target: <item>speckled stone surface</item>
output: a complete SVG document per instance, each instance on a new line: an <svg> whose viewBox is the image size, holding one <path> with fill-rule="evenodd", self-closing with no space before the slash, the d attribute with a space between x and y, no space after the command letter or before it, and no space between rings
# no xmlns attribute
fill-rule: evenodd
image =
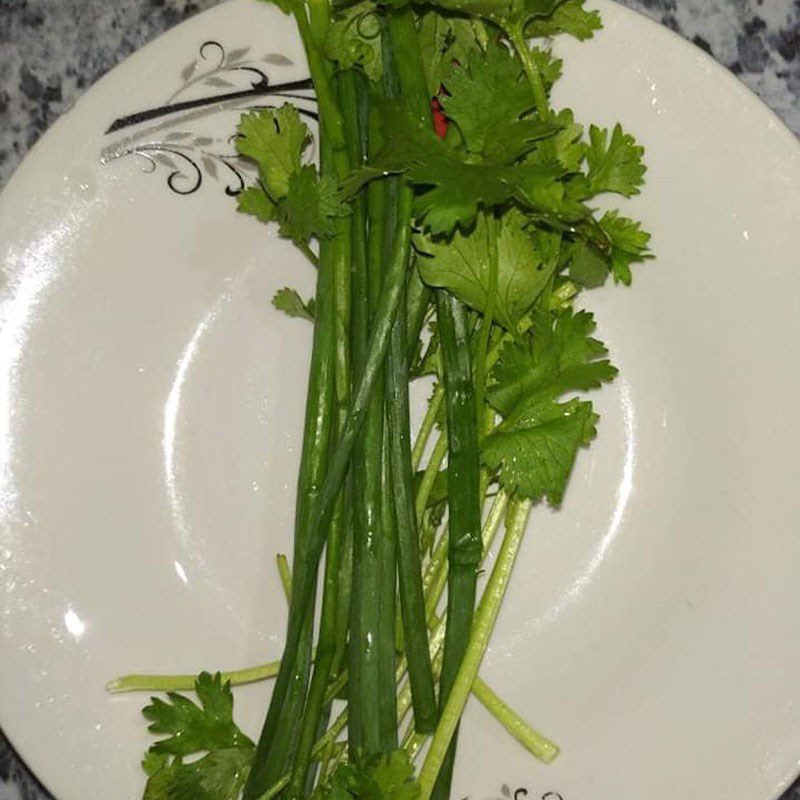
<svg viewBox="0 0 800 800"><path fill-rule="evenodd" d="M82 93L115 64L166 29L215 4L214 0L7 0L0 0L0 187L37 139ZM620 0L625 4L662 22L711 53L749 85L800 135L800 0ZM0 735L0 800L45 800L46 796ZM800 800L800 782L782 799Z"/></svg>

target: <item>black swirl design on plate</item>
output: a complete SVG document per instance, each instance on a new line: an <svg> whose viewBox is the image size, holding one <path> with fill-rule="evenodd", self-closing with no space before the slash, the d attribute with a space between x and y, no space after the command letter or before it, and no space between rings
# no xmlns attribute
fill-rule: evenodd
<svg viewBox="0 0 800 800"><path fill-rule="evenodd" d="M122 137L104 149L100 163L107 164L126 158L137 157L142 163L142 171L150 174L166 169L166 184L173 193L184 196L196 193L208 178L222 185L227 196L236 196L246 187L246 175L254 168L247 161L239 157L234 146L235 126L242 111L272 108L281 100L293 100L301 114L314 121L318 119L311 78L273 82L268 71L270 67L276 70L293 66L291 59L281 53L270 53L255 61L252 56L252 46L238 47L229 51L219 41L208 39L201 44L194 59L180 71L180 86L160 105L116 118L105 133ZM189 128L206 118L221 113L232 113L230 134L220 138ZM221 90L209 94L203 90Z"/></svg>

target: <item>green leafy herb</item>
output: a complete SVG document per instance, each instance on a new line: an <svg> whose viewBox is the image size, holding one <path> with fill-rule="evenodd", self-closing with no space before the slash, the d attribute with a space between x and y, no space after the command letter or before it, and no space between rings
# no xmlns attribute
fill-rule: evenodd
<svg viewBox="0 0 800 800"><path fill-rule="evenodd" d="M612 246L611 259L611 267L615 280L626 285L630 285L632 281L631 265L651 258L648 248L650 234L643 230L640 223L622 216L616 210L605 214L599 223L611 242Z"/></svg>
<svg viewBox="0 0 800 800"><path fill-rule="evenodd" d="M277 206L260 185L246 188L237 196L238 210L243 213L256 217L260 221L265 223L273 221L277 219Z"/></svg>
<svg viewBox="0 0 800 800"><path fill-rule="evenodd" d="M586 0L566 0L557 6L550 17L538 18L531 20L526 29L526 34L530 37L550 37L560 34L568 34L580 40L590 39L596 32L602 28L602 22L598 11L585 9Z"/></svg>
<svg viewBox="0 0 800 800"><path fill-rule="evenodd" d="M417 246L423 255L419 260L419 270L424 281L434 287L447 289L472 308L480 312L486 309L489 285L489 238L492 229L481 214L472 232L465 234L457 232L451 240L438 240L427 237L417 237ZM551 277L553 266L537 251L534 239L526 228L524 215L513 208L499 220L498 251L498 274L495 319L507 329L516 332L520 320L530 308Z"/></svg>
<svg viewBox="0 0 800 800"><path fill-rule="evenodd" d="M573 243L571 250L571 257L569 263L569 277L575 282L586 288L597 288L605 284L609 273L610 263L606 255L590 244L580 241Z"/></svg>
<svg viewBox="0 0 800 800"><path fill-rule="evenodd" d="M314 308L315 302L313 297L307 301L303 301L298 292L294 289L288 287L284 287L277 292L273 298L272 303L275 308L283 312L289 317L305 319L313 322L314 318Z"/></svg>
<svg viewBox="0 0 800 800"><path fill-rule="evenodd" d="M233 698L229 683L224 683L219 674L201 673L196 680L195 688L200 704L174 692L168 694L168 702L155 698L143 711L152 733L167 736L152 745L143 762L143 767L149 776L144 796L144 800L237 800L246 779L255 750L253 743L233 722ZM202 757L187 763L183 758L204 752Z"/></svg>
<svg viewBox="0 0 800 800"><path fill-rule="evenodd" d="M276 110L272 109L249 113L243 116L238 127L239 138L235 141L239 154L252 160L258 165L267 191L273 200L278 200L288 195L290 178L300 170L303 152L311 141L307 126L301 121L299 113L294 106L287 104Z"/></svg>
<svg viewBox="0 0 800 800"><path fill-rule="evenodd" d="M448 94L442 99L447 116L459 127L468 151L494 163L511 163L523 155L538 140L555 135L559 128L553 121L522 117L534 107L535 103L533 92L520 64L505 46L491 43L486 50L473 49L467 64L456 64L444 79Z"/></svg>
<svg viewBox="0 0 800 800"><path fill-rule="evenodd" d="M436 95L444 84L445 78L456 64L466 64L475 50L486 47L489 37L484 25L477 20L459 16L444 16L435 11L428 10L421 14L419 30L419 44L428 87L431 95Z"/></svg>
<svg viewBox="0 0 800 800"><path fill-rule="evenodd" d="M599 194L636 195L644 182L643 148L621 127L584 126L571 109L552 107L563 64L551 51L549 38L561 34L588 40L601 26L599 14L576 0L276 0L296 20L315 94L304 97L303 113L313 120L316 164L311 157L312 132L292 105L243 113L235 148L258 172L237 198L238 209L291 239L317 271L314 301L286 286L272 298L275 309L313 324L313 341L296 501L293 575L284 557L278 566L290 604L281 661L225 674L237 684L274 677L270 703L257 746L234 723L231 687L219 676L125 676L109 686L174 690L143 710L156 739L143 759L148 800L450 800L461 712L471 691L536 758L549 764L559 749L534 731L479 679L479 670L534 504L561 504L579 452L596 436L598 418L589 396L617 376L591 314L577 309L582 291L613 283L630 285L633 265L650 258L650 235L633 219L589 205ZM416 441L412 445L409 384L424 375L435 383ZM500 529L505 530L481 598L477 577ZM243 66L244 51L236 51L226 65ZM425 747L425 759L415 778L414 757ZM197 700L176 693L195 686Z"/></svg>
<svg viewBox="0 0 800 800"><path fill-rule="evenodd" d="M484 443L482 455L484 463L491 469L497 471L501 484L506 488L534 501L545 499L553 506L560 505L579 449L589 444L596 434L596 416L593 412L591 403L573 400L563 404L545 401L527 406L525 416L514 425L498 429Z"/></svg>
<svg viewBox="0 0 800 800"><path fill-rule="evenodd" d="M585 312L556 314L540 311L535 314L531 345L511 344L507 345L494 372L496 383L489 391L489 401L504 416L504 422L485 441L482 454L485 464L497 472L502 485L534 501L546 499L553 505L560 505L579 448L590 443L596 433L596 418L591 403L577 399L562 403L556 401L565 394L595 389L614 378L617 371L604 356L608 353L603 344L590 336L595 327L593 316Z"/></svg>
<svg viewBox="0 0 800 800"><path fill-rule="evenodd" d="M609 131L595 126L590 127L590 144L587 154L588 172L587 177L592 196L605 192L613 192L628 196L638 194L643 183L646 169L642 161L644 150L631 135L624 132L620 124L614 127L609 140Z"/></svg>
<svg viewBox="0 0 800 800"><path fill-rule="evenodd" d="M583 140L583 126L575 122L573 110L565 109L556 115L553 121L557 129L553 136L544 138L536 143L535 147L526 159L526 163L550 164L555 163L559 164L568 176L580 172L581 166L587 154L588 146Z"/></svg>
<svg viewBox="0 0 800 800"><path fill-rule="evenodd" d="M338 67L343 70L359 67L373 81L380 81L382 74L382 64L380 30L380 23L374 4L371 0L361 0L356 3L339 10L328 29L323 48L326 57L337 63Z"/></svg>
<svg viewBox="0 0 800 800"><path fill-rule="evenodd" d="M277 211L281 234L296 241L307 241L313 237L323 238L332 236L335 231L335 218L348 216L351 208L345 203L335 180L330 175L320 178L315 168L309 164L293 173L289 179L287 195L279 202Z"/></svg>
<svg viewBox="0 0 800 800"><path fill-rule="evenodd" d="M351 763L339 766L332 776L328 786L324 787L318 796L318 800L416 800L419 794L419 787L414 778L414 769L406 752L401 750L394 750L388 753L368 759L361 765Z"/></svg>

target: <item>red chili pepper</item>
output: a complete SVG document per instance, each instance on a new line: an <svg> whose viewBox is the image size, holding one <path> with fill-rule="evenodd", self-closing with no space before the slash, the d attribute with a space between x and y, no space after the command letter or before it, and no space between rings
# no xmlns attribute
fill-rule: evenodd
<svg viewBox="0 0 800 800"><path fill-rule="evenodd" d="M447 133L448 121L441 103L438 96L434 96L430 103L435 133L438 138L444 139Z"/></svg>

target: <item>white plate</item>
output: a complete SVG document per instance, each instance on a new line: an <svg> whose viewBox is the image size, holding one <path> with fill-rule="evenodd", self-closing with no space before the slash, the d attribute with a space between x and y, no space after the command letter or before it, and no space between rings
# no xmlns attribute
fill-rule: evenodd
<svg viewBox="0 0 800 800"><path fill-rule="evenodd" d="M105 680L122 672L234 668L279 656L285 607L273 573L273 555L289 545L310 327L280 315L268 305L273 291L287 283L309 292L314 277L289 244L235 212L224 188L237 185L236 161L225 161L239 109L256 98L175 113L103 134L113 120L140 110L246 87L255 74L230 65L259 67L275 82L305 78L305 62L292 22L264 4L234 0L188 22L133 57L101 82L46 136L0 197L0 257L7 271L0 338L0 572L2 583L0 721L22 756L60 800L132 800L143 786L138 761L149 740L139 713L144 697L107 697ZM581 459L563 512L537 512L483 672L531 720L563 745L563 756L550 768L533 763L478 707L470 706L461 745L455 796L488 797L523 787L531 800L674 800L678 797L769 800L786 785L800 758L800 627L798 486L800 293L800 149L794 137L743 87L698 50L634 13L602 1L606 29L590 44L559 42L567 72L556 101L575 106L581 120L609 124L620 118L648 147L649 183L633 210L653 232L658 261L638 269L634 290L607 288L591 300L623 376L599 401L604 415L599 442ZM238 692L238 714L246 730L257 733L269 689L263 685ZM149 156L120 156L127 150L156 144Z"/></svg>

